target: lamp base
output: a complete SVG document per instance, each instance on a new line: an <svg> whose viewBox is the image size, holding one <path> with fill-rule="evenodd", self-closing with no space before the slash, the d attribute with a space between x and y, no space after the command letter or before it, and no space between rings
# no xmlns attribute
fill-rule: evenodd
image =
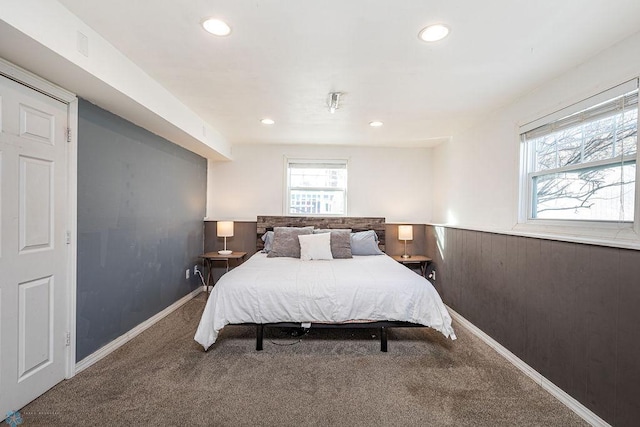
<svg viewBox="0 0 640 427"><path fill-rule="evenodd" d="M231 250L220 250L219 249L218 254L223 255L229 255L233 253L233 251Z"/></svg>
<svg viewBox="0 0 640 427"><path fill-rule="evenodd" d="M401 254L401 258L406 259L411 258L411 255L407 254L403 254L402 256Z"/></svg>

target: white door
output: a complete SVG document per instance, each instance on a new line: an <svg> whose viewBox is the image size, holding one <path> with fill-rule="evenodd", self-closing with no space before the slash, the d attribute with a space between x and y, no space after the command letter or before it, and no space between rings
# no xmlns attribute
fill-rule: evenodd
<svg viewBox="0 0 640 427"><path fill-rule="evenodd" d="M68 105L4 77L0 76L0 341L0 421L11 410L17 410L65 378L67 356L68 274L67 270L68 252L66 241L68 210L67 179L68 168L66 136Z"/></svg>

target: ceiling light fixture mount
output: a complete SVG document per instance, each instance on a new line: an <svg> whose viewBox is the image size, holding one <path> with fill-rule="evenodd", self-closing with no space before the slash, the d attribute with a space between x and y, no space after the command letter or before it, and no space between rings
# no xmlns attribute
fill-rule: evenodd
<svg viewBox="0 0 640 427"><path fill-rule="evenodd" d="M227 36L231 33L231 29L228 24L221 20L216 18L206 18L202 23L203 28L208 32L219 37L223 37Z"/></svg>
<svg viewBox="0 0 640 427"><path fill-rule="evenodd" d="M327 101L327 105L331 114L335 113L336 110L340 108L339 104L340 100L340 97L344 94L341 92L330 92Z"/></svg>
<svg viewBox="0 0 640 427"><path fill-rule="evenodd" d="M434 24L426 27L422 29L419 33L418 37L422 40L426 42L434 42L439 41L447 37L450 31L446 25L442 24Z"/></svg>
<svg viewBox="0 0 640 427"><path fill-rule="evenodd" d="M379 127L383 126L383 122L379 121L375 120L377 121L373 121L369 122L369 125L372 127Z"/></svg>
<svg viewBox="0 0 640 427"><path fill-rule="evenodd" d="M275 124L275 121L273 119L267 118L263 118L262 120L261 118L261 123L265 125L271 125Z"/></svg>

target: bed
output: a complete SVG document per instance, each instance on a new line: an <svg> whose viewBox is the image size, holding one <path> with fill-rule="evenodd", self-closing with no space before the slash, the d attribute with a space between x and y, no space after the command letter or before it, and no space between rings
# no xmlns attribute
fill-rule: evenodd
<svg viewBox="0 0 640 427"><path fill-rule="evenodd" d="M256 350L262 350L264 330L269 327L338 328L379 328L381 351L387 351L387 327L432 327L448 338L455 339L450 316L435 289L426 279L385 255L354 255L350 258L326 260L306 260L286 256L270 257L267 253L257 252L241 265L223 275L213 289L208 299L194 338L206 350L215 343L221 330L228 324L248 324L256 326ZM374 230L379 236L378 247L384 247L384 218L333 218L327 219L290 217L258 217L258 235L262 236L273 227L296 227L313 226L317 229L349 229L356 233Z"/></svg>

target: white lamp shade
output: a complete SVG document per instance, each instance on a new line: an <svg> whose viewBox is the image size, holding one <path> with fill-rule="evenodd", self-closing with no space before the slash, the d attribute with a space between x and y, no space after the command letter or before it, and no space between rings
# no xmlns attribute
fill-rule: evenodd
<svg viewBox="0 0 640 427"><path fill-rule="evenodd" d="M232 237L234 234L234 222L232 221L218 221L217 224L217 236L220 237Z"/></svg>
<svg viewBox="0 0 640 427"><path fill-rule="evenodd" d="M398 239L401 240L413 240L413 226L411 225L400 225L398 228Z"/></svg>

